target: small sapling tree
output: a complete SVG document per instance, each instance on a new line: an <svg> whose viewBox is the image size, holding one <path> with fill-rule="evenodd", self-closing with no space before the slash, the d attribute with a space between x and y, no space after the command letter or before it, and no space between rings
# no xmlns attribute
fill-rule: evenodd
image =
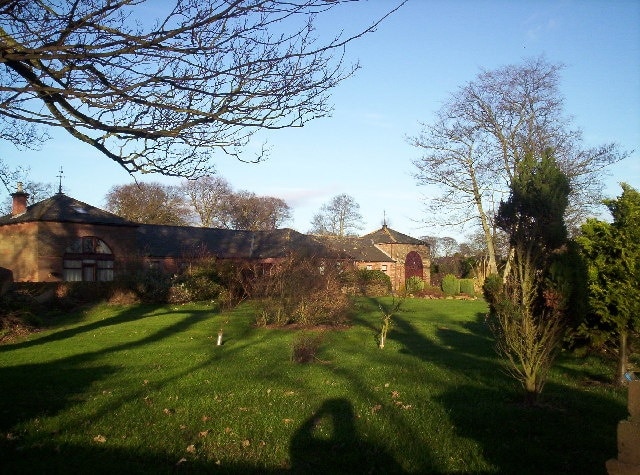
<svg viewBox="0 0 640 475"><path fill-rule="evenodd" d="M377 302L381 313L381 322L380 331L378 335L378 345L380 349L384 349L388 333L392 325L393 318L400 308L402 304L402 300L396 300L395 295L390 304L387 305L382 302Z"/></svg>

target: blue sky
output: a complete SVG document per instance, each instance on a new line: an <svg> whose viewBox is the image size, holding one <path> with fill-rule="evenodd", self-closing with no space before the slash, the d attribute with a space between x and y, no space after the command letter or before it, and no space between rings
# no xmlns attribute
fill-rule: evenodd
<svg viewBox="0 0 640 475"><path fill-rule="evenodd" d="M222 155L215 158L218 174L227 179L234 188L285 199L292 208L294 219L288 226L306 233L313 215L336 194L347 193L358 202L365 222L363 233L380 228L384 215L392 228L413 236L432 235L461 237L472 229L434 229L423 225L425 206L431 191L417 186L412 162L420 153L406 142L406 136L418 134L421 122L427 122L451 92L475 77L481 68L491 69L542 55L548 60L565 64L560 89L565 98L565 110L583 131L585 147L616 141L624 150L635 150L627 159L610 169L611 176L605 177L608 196L619 196L621 180L640 190L640 4L637 0L447 1L411 0L373 33L350 45L346 59L360 62L362 69L333 92L333 116L312 122L303 128L278 131L266 135L271 149L270 159L260 164L244 164ZM7 142L0 142L0 155L8 164L30 166L32 181L56 182L60 166L64 171L63 185L68 195L102 208L106 194L113 185L132 182L128 174L96 151L59 132L39 151L20 152ZM321 33L344 28L346 33L369 23L394 3L390 0L373 0L337 10L317 25ZM177 184L180 180L154 175L138 176L138 180Z"/></svg>

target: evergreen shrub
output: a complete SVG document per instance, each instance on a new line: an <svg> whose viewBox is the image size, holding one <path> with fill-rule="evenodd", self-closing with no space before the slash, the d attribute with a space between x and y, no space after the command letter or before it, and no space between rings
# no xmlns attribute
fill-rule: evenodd
<svg viewBox="0 0 640 475"><path fill-rule="evenodd" d="M407 294L414 294L422 292L425 288L425 284L424 280L417 276L412 276L406 280L405 288Z"/></svg>
<svg viewBox="0 0 640 475"><path fill-rule="evenodd" d="M342 273L342 281L346 291L350 294L369 296L384 296L390 294L392 287L390 277L384 272L377 270L359 269Z"/></svg>
<svg viewBox="0 0 640 475"><path fill-rule="evenodd" d="M475 296L475 286L474 279L461 279L459 280L460 286L460 293L470 296Z"/></svg>
<svg viewBox="0 0 640 475"><path fill-rule="evenodd" d="M460 281L454 274L448 274L443 277L442 282L442 289L445 295L450 296L456 295L460 293Z"/></svg>

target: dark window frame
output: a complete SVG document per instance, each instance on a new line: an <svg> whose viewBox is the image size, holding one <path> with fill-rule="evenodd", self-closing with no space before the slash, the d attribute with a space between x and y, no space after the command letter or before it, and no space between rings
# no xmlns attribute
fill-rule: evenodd
<svg viewBox="0 0 640 475"><path fill-rule="evenodd" d="M96 236L82 236L75 239L65 250L63 257L63 281L112 281L114 277L114 263L115 259L111 247L102 239Z"/></svg>

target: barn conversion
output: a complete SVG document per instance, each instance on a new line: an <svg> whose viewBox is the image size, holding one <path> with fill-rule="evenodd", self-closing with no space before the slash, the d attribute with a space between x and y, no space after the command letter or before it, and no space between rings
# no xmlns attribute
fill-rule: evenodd
<svg viewBox="0 0 640 475"><path fill-rule="evenodd" d="M360 268L385 272L390 278L394 289L399 289L409 277L417 276L429 283L429 246L423 241L398 232L385 225L373 232L359 237L340 237L308 235L286 228L267 231L254 231L182 226L148 225L133 222L75 199L60 192L45 200L28 205L28 195L20 187L13 195L12 213L0 218L0 267L17 282L86 281L111 281L119 274L144 266L170 273L178 273L193 262L206 257L210 258L254 261L260 263L273 264L291 254L337 260Z"/></svg>

